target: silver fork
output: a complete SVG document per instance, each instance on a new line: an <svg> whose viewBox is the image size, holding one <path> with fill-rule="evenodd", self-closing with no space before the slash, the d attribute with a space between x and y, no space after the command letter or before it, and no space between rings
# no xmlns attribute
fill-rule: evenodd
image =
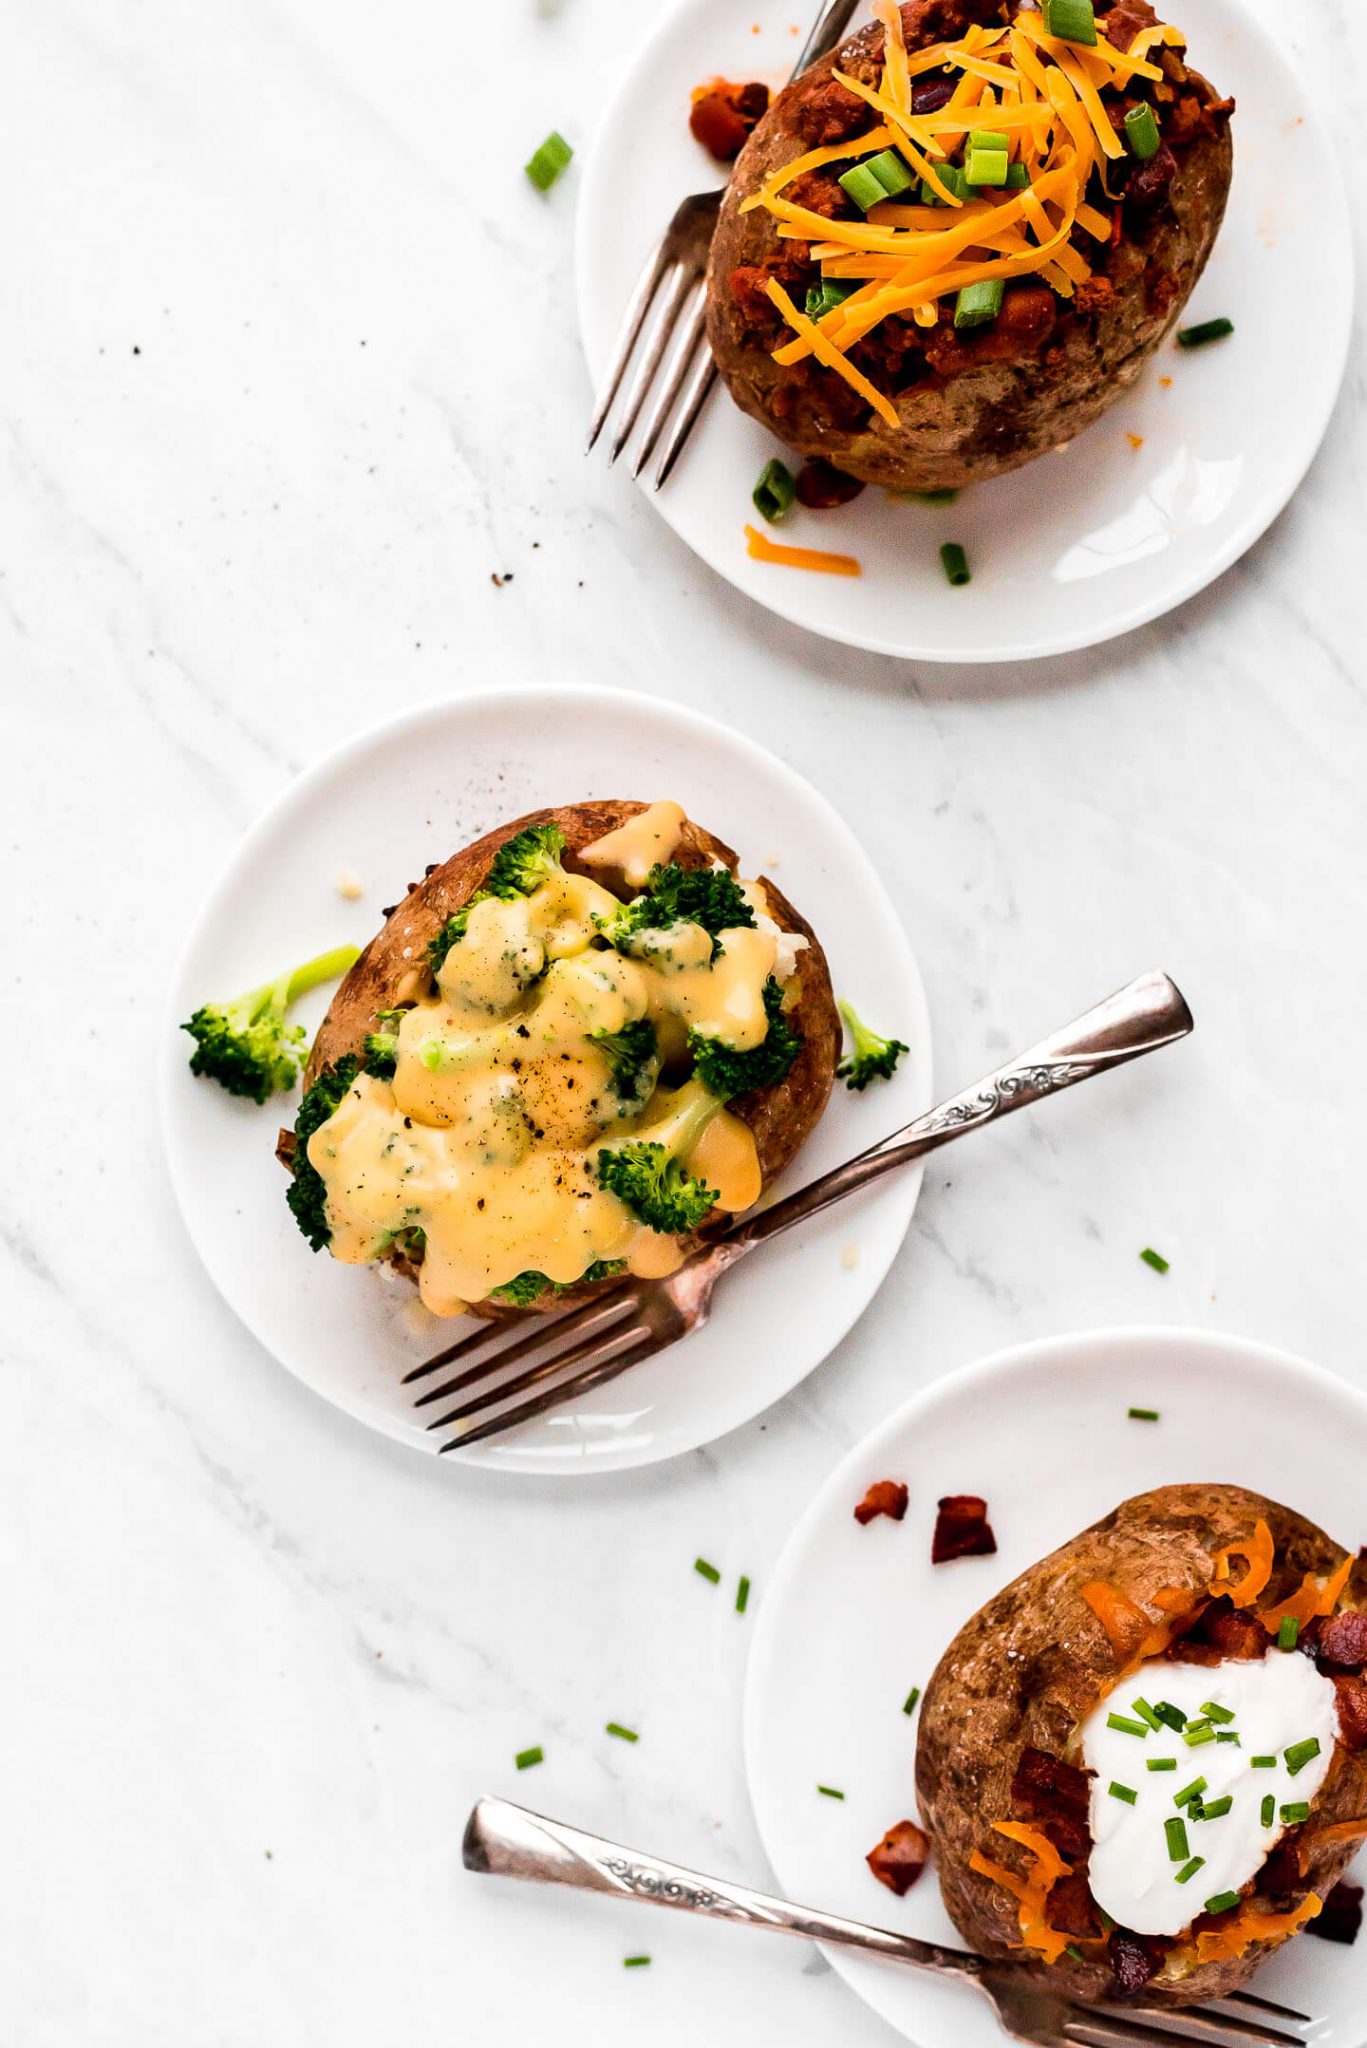
<svg viewBox="0 0 1367 2048"><path fill-rule="evenodd" d="M1038 2048L1083 2044L1083 2048L1172 2048L1175 2043L1266 2045L1270 2048L1304 2048L1302 2036L1243 2015L1258 2012L1279 2020L1312 2024L1308 2015L1243 1992L1216 2003L1241 2008L1233 2015L1208 2007L1181 2011L1130 2005L1125 2011L1079 2006L1029 1980L1019 1965L996 1961L791 1903L657 1859L530 1812L502 1799L485 1797L474 1806L465 1831L462 1857L467 1870L571 1887L865 1951L886 1959L962 1978L987 1997L1007 2033Z"/></svg>
<svg viewBox="0 0 1367 2048"><path fill-rule="evenodd" d="M687 197L677 209L656 250L646 263L625 312L596 401L586 450L593 450L610 412L649 315L653 314L610 443L609 462L616 462L631 435L673 340L666 371L652 402L633 467L633 477L640 477L687 382L687 388L652 482L657 491L666 482L712 389L717 370L705 341L705 268L725 186ZM859 0L828 0L794 66L794 78L838 44Z"/></svg>
<svg viewBox="0 0 1367 2048"><path fill-rule="evenodd" d="M426 1380L447 1366L460 1365L458 1373L417 1397L419 1409L460 1398L426 1426L432 1431L470 1424L440 1447L442 1453L499 1435L615 1377L705 1324L718 1279L757 1246L971 1130L1187 1036L1195 1026L1185 1000L1168 976L1156 971L1141 977L1017 1059L836 1169L752 1216L704 1248L665 1280L627 1279L560 1316L538 1316L533 1327L509 1338L509 1325L494 1323L451 1345L406 1375L404 1384Z"/></svg>

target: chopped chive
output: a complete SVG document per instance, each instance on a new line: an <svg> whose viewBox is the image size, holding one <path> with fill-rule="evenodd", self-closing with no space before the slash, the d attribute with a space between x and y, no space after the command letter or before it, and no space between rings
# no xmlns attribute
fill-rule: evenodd
<svg viewBox="0 0 1367 2048"><path fill-rule="evenodd" d="M1250 1769L1276 1769L1277 1759L1275 1755L1255 1755L1250 1758Z"/></svg>
<svg viewBox="0 0 1367 2048"><path fill-rule="evenodd" d="M735 1603L735 1611L739 1614L745 1614L747 1607L752 1582L748 1576L743 1575L739 1578Z"/></svg>
<svg viewBox="0 0 1367 2048"><path fill-rule="evenodd" d="M1214 1740L1216 1731L1207 1724L1201 1725L1191 1724L1183 1733L1183 1740L1186 1745L1192 1747L1202 1746Z"/></svg>
<svg viewBox="0 0 1367 2048"><path fill-rule="evenodd" d="M1158 1730L1162 1725L1150 1704L1144 1698L1136 1696L1131 1705L1134 1714L1147 1723L1151 1729Z"/></svg>
<svg viewBox="0 0 1367 2048"><path fill-rule="evenodd" d="M869 163L855 165L839 177L838 182L849 198L866 214L875 206L887 199L890 195Z"/></svg>
<svg viewBox="0 0 1367 2048"><path fill-rule="evenodd" d="M1042 0L1043 27L1046 34L1057 39L1088 46L1095 46L1098 39L1093 0Z"/></svg>
<svg viewBox="0 0 1367 2048"><path fill-rule="evenodd" d="M1236 1891L1226 1891L1206 1900L1204 1909L1207 1913L1220 1914L1240 1904L1240 1894Z"/></svg>
<svg viewBox="0 0 1367 2048"><path fill-rule="evenodd" d="M1079 1963L1084 1963L1086 1959L1081 1949L1074 1943L1069 1943L1065 1948L1064 1953L1072 1960Z"/></svg>
<svg viewBox="0 0 1367 2048"><path fill-rule="evenodd" d="M1308 1738L1289 1747L1284 1753L1288 1773L1293 1777L1299 1773L1301 1769L1321 1753L1321 1746L1317 1738Z"/></svg>
<svg viewBox="0 0 1367 2048"><path fill-rule="evenodd" d="M1202 1704L1201 1713L1211 1721L1222 1725L1230 1723L1235 1719L1235 1714L1230 1710L1213 1702L1207 1702Z"/></svg>
<svg viewBox="0 0 1367 2048"><path fill-rule="evenodd" d="M1261 1801L1261 1825L1265 1828L1271 1827L1274 1823L1276 1811L1276 1802L1273 1794L1267 1794Z"/></svg>
<svg viewBox="0 0 1367 2048"><path fill-rule="evenodd" d="M719 1583L721 1576L720 1571L706 1560L700 1557L695 1560L694 1568L695 1572L713 1584Z"/></svg>
<svg viewBox="0 0 1367 2048"><path fill-rule="evenodd" d="M818 286L808 288L805 309L808 318L817 322L838 306L857 289L857 281L822 277Z"/></svg>
<svg viewBox="0 0 1367 2048"><path fill-rule="evenodd" d="M959 291L955 302L954 325L957 331L974 329L994 321L1000 313L1004 296L1004 282L1000 277L965 285ZM1006 160L1004 156L1000 159L1002 176L992 181L1004 185L1006 172Z"/></svg>
<svg viewBox="0 0 1367 2048"><path fill-rule="evenodd" d="M1174 1863L1185 1863L1191 1854L1185 1821L1179 1816L1173 1816L1165 1821L1164 1826L1169 1858Z"/></svg>
<svg viewBox="0 0 1367 2048"><path fill-rule="evenodd" d="M931 490L912 492L907 495L927 504L946 504L956 502L959 493L956 487L939 487Z"/></svg>
<svg viewBox="0 0 1367 2048"><path fill-rule="evenodd" d="M1161 145L1161 132L1153 109L1147 102L1141 102L1127 113L1124 124L1127 138L1134 155L1143 162L1156 155Z"/></svg>
<svg viewBox="0 0 1367 2048"><path fill-rule="evenodd" d="M639 1740L639 1734L623 1725L615 1722L605 1723L605 1733L633 1744Z"/></svg>
<svg viewBox="0 0 1367 2048"><path fill-rule="evenodd" d="M973 187L1006 187L1010 166L1008 153L1005 148L997 150L974 147L971 142L965 152L964 173L968 186ZM979 290L979 285L964 287L965 290ZM987 281L1000 285L1002 281L997 279Z"/></svg>
<svg viewBox="0 0 1367 2048"><path fill-rule="evenodd" d="M1179 1807L1185 1806L1198 1799L1207 1788L1207 1780L1203 1777L1199 1777L1181 1791L1174 1796L1174 1804Z"/></svg>
<svg viewBox="0 0 1367 2048"><path fill-rule="evenodd" d="M1207 1717L1201 1716L1188 1721L1186 1733L1190 1735L1200 1734L1212 1726Z"/></svg>
<svg viewBox="0 0 1367 2048"><path fill-rule="evenodd" d="M1127 1804L1133 1805L1137 1804L1137 1791L1116 1781L1112 1781L1109 1787L1109 1795Z"/></svg>
<svg viewBox="0 0 1367 2048"><path fill-rule="evenodd" d="M1136 1737L1146 1738L1150 1731L1144 1722L1118 1713L1113 1712L1108 1715L1107 1722L1108 1727Z"/></svg>
<svg viewBox="0 0 1367 2048"><path fill-rule="evenodd" d="M1153 1708L1158 1719L1175 1732L1181 1733L1186 1724L1186 1718L1180 1709L1167 1701L1161 1701Z"/></svg>
<svg viewBox="0 0 1367 2048"><path fill-rule="evenodd" d="M1186 1884L1205 1865L1205 1858L1198 1856L1192 1858L1176 1875L1175 1881L1180 1884Z"/></svg>
<svg viewBox="0 0 1367 2048"><path fill-rule="evenodd" d="M634 1968L648 1966L651 1962L651 1957L646 1954L627 1956L623 1960L623 1968Z"/></svg>
<svg viewBox="0 0 1367 2048"><path fill-rule="evenodd" d="M1155 1250L1151 1248L1145 1248L1139 1255L1142 1261L1161 1274L1166 1274L1170 1269L1170 1262Z"/></svg>
<svg viewBox="0 0 1367 2048"><path fill-rule="evenodd" d="M1282 1618L1279 1628L1277 1640L1279 1649L1283 1651L1295 1650L1300 1632L1300 1622L1295 1616L1287 1615Z"/></svg>
<svg viewBox="0 0 1367 2048"><path fill-rule="evenodd" d="M520 1771L539 1765L544 1761L544 1750L539 1744L516 1754L514 1759L516 1769Z"/></svg>
<svg viewBox="0 0 1367 2048"><path fill-rule="evenodd" d="M761 472L752 492L752 501L757 511L770 524L779 523L786 515L796 500L796 482L787 467L778 459L770 459Z"/></svg>
<svg viewBox="0 0 1367 2048"><path fill-rule="evenodd" d="M1206 1804L1203 1804L1197 1817L1203 1821L1211 1821L1222 1817L1232 1809L1234 1799L1229 1794Z"/></svg>
<svg viewBox="0 0 1367 2048"><path fill-rule="evenodd" d="M964 548L959 543L945 543L939 551L945 574L951 586L960 587L969 583L971 579L971 573Z"/></svg>
<svg viewBox="0 0 1367 2048"><path fill-rule="evenodd" d="M552 131L524 167L525 174L541 192L549 191L565 170L573 157L573 149L558 132Z"/></svg>
<svg viewBox="0 0 1367 2048"><path fill-rule="evenodd" d="M1147 1422L1158 1422L1160 1418L1160 1410L1131 1406L1128 1410L1129 1419Z"/></svg>
<svg viewBox="0 0 1367 2048"><path fill-rule="evenodd" d="M1147 1760L1146 1768L1151 1772L1162 1772L1175 1771L1177 1767L1177 1758L1159 1757Z"/></svg>
<svg viewBox="0 0 1367 2048"><path fill-rule="evenodd" d="M1281 1805L1280 1816L1283 1822L1289 1825L1297 1824L1309 1820L1310 1808L1308 1802L1295 1802Z"/></svg>
<svg viewBox="0 0 1367 2048"><path fill-rule="evenodd" d="M913 1685L904 1703L902 1710L903 1714L908 1716L912 1714L921 1696L921 1688Z"/></svg>
<svg viewBox="0 0 1367 2048"><path fill-rule="evenodd" d="M1229 1729L1219 1729L1216 1733L1216 1742L1230 1744L1241 1747L1241 1737L1237 1732Z"/></svg>
<svg viewBox="0 0 1367 2048"><path fill-rule="evenodd" d="M1185 349L1194 349L1227 337L1235 332L1233 321L1223 317L1210 320L1179 331L1176 338L1179 346Z"/></svg>
<svg viewBox="0 0 1367 2048"><path fill-rule="evenodd" d="M818 1784L817 1789L820 1795L837 1800L843 1801L845 1797L844 1791Z"/></svg>

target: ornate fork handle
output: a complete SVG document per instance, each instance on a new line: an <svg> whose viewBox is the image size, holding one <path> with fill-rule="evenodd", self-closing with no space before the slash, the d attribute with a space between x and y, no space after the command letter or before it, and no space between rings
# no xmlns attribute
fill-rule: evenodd
<svg viewBox="0 0 1367 2048"><path fill-rule="evenodd" d="M993 1122L1018 1109L1183 1038L1195 1028L1185 999L1167 975L1157 971L1141 977L1021 1056L846 1163L745 1221L718 1243L716 1250L736 1257L891 1172L935 1150L971 1128Z"/></svg>
<svg viewBox="0 0 1367 2048"><path fill-rule="evenodd" d="M935 1970L976 1977L982 1961L973 1955L794 1904L668 1863L533 1813L501 1799L485 1797L472 1810L464 1836L463 1857L467 1870L577 1888L809 1939L818 1939L864 1950Z"/></svg>

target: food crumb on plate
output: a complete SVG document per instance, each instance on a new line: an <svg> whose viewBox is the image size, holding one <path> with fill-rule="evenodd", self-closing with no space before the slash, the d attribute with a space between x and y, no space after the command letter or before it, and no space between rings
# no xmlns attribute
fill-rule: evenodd
<svg viewBox="0 0 1367 2048"><path fill-rule="evenodd" d="M1136 452L1145 446L1145 437L1131 432L1127 432L1127 439L1132 447Z"/></svg>
<svg viewBox="0 0 1367 2048"><path fill-rule="evenodd" d="M338 894L347 901L356 901L363 895L363 884L354 871L345 868L338 871L335 880L335 887Z"/></svg>
<svg viewBox="0 0 1367 2048"><path fill-rule="evenodd" d="M861 1252L858 1244L852 1242L845 1245L841 1254L841 1263L843 1268L848 1271L852 1271L856 1269L860 1261Z"/></svg>
<svg viewBox="0 0 1367 2048"><path fill-rule="evenodd" d="M1159 380L1161 387L1165 389L1172 389L1174 380L1170 375L1162 375Z"/></svg>

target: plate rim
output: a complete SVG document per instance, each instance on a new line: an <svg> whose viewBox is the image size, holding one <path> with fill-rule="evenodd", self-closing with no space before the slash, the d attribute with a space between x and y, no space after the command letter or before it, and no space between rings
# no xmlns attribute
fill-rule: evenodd
<svg viewBox="0 0 1367 2048"><path fill-rule="evenodd" d="M1181 609L1227 574L1267 533L1296 497L1322 448L1345 384L1351 356L1357 291L1357 260L1346 181L1321 112L1305 86L1302 71L1281 48L1261 17L1240 12L1237 0L1204 0L1226 13L1229 29L1262 46L1263 53L1294 79L1301 97L1303 118L1334 169L1325 190L1334 213L1333 235L1346 260L1339 271L1338 342L1318 407L1311 408L1303 458L1292 466L1283 495L1273 492L1266 508L1245 516L1205 564L1176 580L1172 592L1156 599L1141 598L1097 629L1041 637L1005 650L1000 646L913 645L861 631L815 624L782 601L780 584L771 600L739 580L740 563L695 545L665 514L661 494L650 487L644 471L637 488L683 547L749 603L818 639L892 658L957 667L988 667L1073 654L1104 646ZM656 49L669 42L687 15L707 4L707 0L676 0L634 49L603 109L586 155L575 212L574 253L576 319L589 380L596 390L599 375L588 341L590 289L585 252L591 239L588 224L606 180L607 140Z"/></svg>
<svg viewBox="0 0 1367 2048"><path fill-rule="evenodd" d="M828 795L788 761L743 730L688 705L607 684L542 679L448 691L360 729L291 777L260 810L223 859L183 934L170 971L161 1012L162 1045L157 1074L158 1119L163 1163L181 1225L200 1266L226 1308L274 1363L307 1391L372 1433L430 1459L436 1448L386 1424L362 1402L316 1385L279 1354L255 1313L248 1314L225 1283L211 1250L201 1240L181 1175L174 1094L185 1062L179 1043L181 991L192 955L207 932L224 919L240 869L250 862L288 807L311 800L334 777L348 773L375 745L402 739L442 718L505 707L519 699L586 702L681 729L763 766L766 774L821 808L854 869L867 881L902 940L912 999L912 1037L923 1049L926 1095L932 1103L934 1047L928 994L917 948L860 837ZM700 1439L626 1451L509 1457L517 1440L452 1452L437 1461L444 1465L535 1479L580 1478L641 1470L717 1442L794 1392L831 1355L828 1350L782 1392ZM886 1259L860 1262L872 1283L864 1300L831 1350L842 1344L872 1306L907 1239L924 1181L923 1163L888 1184L887 1193L900 1192L902 1211Z"/></svg>

